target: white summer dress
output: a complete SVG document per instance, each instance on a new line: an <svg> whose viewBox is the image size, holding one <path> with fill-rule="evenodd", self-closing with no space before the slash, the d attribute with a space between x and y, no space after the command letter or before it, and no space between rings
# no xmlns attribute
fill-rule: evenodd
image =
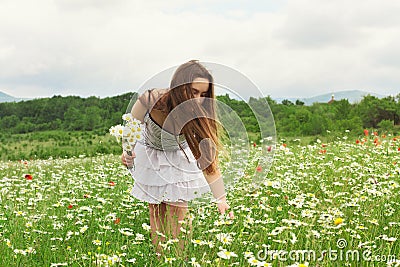
<svg viewBox="0 0 400 267"><path fill-rule="evenodd" d="M201 170L198 168L196 160L191 151L183 135L176 136L165 130L153 120L149 112L147 112L143 119L145 126L143 130L143 140L137 142L134 151L136 155L135 161L135 168L130 170L135 182L131 194L138 199L149 203L156 204L163 202L184 202L192 200L199 197L204 193L210 192L210 188Z"/></svg>

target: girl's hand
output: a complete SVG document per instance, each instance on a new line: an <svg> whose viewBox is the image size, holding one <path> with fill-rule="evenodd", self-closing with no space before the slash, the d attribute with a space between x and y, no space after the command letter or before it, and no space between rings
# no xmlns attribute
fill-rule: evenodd
<svg viewBox="0 0 400 267"><path fill-rule="evenodd" d="M134 164L134 159L136 156L136 155L133 151L131 152L132 154L131 156L127 154L128 153L124 151L121 156L121 160L124 165L127 166L133 166Z"/></svg>
<svg viewBox="0 0 400 267"><path fill-rule="evenodd" d="M226 199L225 197L217 201L217 205L219 213L222 215L224 215L230 208L230 207L226 201ZM234 217L234 215L232 211L229 212L229 216L232 220Z"/></svg>

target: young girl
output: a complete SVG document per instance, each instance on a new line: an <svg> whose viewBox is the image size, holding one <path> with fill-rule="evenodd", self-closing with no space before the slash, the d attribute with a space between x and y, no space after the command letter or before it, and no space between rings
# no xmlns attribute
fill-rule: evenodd
<svg viewBox="0 0 400 267"><path fill-rule="evenodd" d="M227 204L223 181L218 165L218 126L216 120L213 78L206 68L197 61L192 60L179 66L172 78L169 89L155 89L149 90L142 94L131 109L132 116L145 124L144 139L136 144L132 156L122 153L122 162L128 166L135 166L131 171L135 181L131 194L138 199L149 203L149 208L152 242L156 247L158 253L162 252L159 242L166 240L163 236L168 235L175 239L179 235L182 222L187 214L189 201L199 197L210 190L216 200L218 211L223 215L231 207ZM228 213L233 219L233 212ZM160 239L157 232L162 233Z"/></svg>

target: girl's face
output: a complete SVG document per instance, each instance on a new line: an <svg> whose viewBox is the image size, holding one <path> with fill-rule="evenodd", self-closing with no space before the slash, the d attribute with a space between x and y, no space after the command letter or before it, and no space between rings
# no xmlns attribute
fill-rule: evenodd
<svg viewBox="0 0 400 267"><path fill-rule="evenodd" d="M195 99L197 99L201 101L206 95L207 97L207 93L209 89L209 80L204 78L197 78L195 79L194 79L191 85L192 91Z"/></svg>

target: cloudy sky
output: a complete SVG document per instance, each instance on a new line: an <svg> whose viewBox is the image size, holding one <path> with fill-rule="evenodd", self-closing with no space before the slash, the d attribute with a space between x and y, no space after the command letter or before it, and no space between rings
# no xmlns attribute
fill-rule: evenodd
<svg viewBox="0 0 400 267"><path fill-rule="evenodd" d="M192 59L220 64L236 70L250 79L265 94L274 97L310 97L318 94L357 89L382 94L396 94L400 92L400 0L249 0L205 0L201 1L165 0L40 0L36 1L0 0L0 91L16 97L49 97L55 95L70 95L107 97L137 90L148 79L160 72Z"/></svg>

